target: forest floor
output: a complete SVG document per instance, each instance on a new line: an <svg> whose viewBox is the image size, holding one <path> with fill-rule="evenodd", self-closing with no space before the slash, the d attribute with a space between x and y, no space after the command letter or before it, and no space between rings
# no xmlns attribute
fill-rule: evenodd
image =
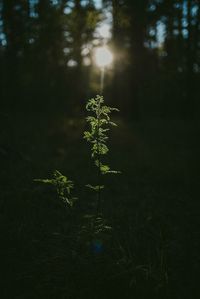
<svg viewBox="0 0 200 299"><path fill-rule="evenodd" d="M73 222L64 206L60 204L54 191L47 186L36 183L32 179L50 177L53 170L57 169L75 182L75 192L78 196L79 208L84 211L89 191L83 186L94 180L88 145L81 137L85 127L84 121L79 119L14 115L2 115L1 120L0 155L0 170L1 190L0 194L1 262L2 279L1 298L23 299L42 298L93 298L133 298L133 294L138 298L188 298L198 290L198 274L200 258L200 219L199 215L200 207L199 194L200 144L199 137L200 123L196 121L164 120L149 120L137 122L127 122L121 118L117 120L119 127L114 129L110 139L110 151L107 159L113 169L121 170L122 174L109 177L104 195L104 214L112 223L115 239L118 244L118 249L111 242L104 246L102 255L92 258L84 257L84 248L79 256L70 245L69 221Z"/></svg>

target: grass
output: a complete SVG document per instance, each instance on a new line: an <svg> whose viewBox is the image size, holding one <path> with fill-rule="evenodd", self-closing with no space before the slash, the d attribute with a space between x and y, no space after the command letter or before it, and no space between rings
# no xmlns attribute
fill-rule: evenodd
<svg viewBox="0 0 200 299"><path fill-rule="evenodd" d="M115 229L113 238L103 245L103 253L94 259L85 247L72 251L73 230L77 220L75 213L71 217L57 199L54 191L33 182L34 178L50 176L54 169L60 170L75 182L77 194L80 202L79 209L85 209L87 190L80 188L90 180L92 168L87 146L82 139L82 133L85 128L84 121L72 118L43 116L4 115L1 119L0 153L1 165L0 175L1 183L0 219L1 235L1 248L3 283L1 298L31 298L93 298L187 298L198 289L199 237L199 200L198 196L199 172L199 122L193 122L152 120L135 123L128 123L118 118L119 128L112 133L110 164L115 165L122 171L122 175L111 178L104 194L105 206L105 215L109 217Z"/></svg>

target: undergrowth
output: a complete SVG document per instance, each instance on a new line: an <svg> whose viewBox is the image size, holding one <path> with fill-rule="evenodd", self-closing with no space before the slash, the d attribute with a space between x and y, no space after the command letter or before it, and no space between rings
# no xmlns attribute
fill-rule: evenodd
<svg viewBox="0 0 200 299"><path fill-rule="evenodd" d="M72 228L72 241L71 245L73 254L79 261L80 265L88 265L92 262L96 272L101 271L95 263L101 258L106 267L110 269L107 279L109 281L121 281L126 280L125 285L130 288L137 288L137 285L148 284L158 292L161 289L165 288L168 282L168 272L165 252L166 244L161 238L157 236L154 230L151 230L151 238L156 239L155 246L149 248L142 243L151 243L148 232L151 227L151 223L144 223L145 229L140 230L132 229L127 234L132 238L124 240L122 236L119 236L118 231L113 225L111 220L103 214L104 199L104 188L109 187L106 183L106 176L120 174L119 170L113 170L109 164L105 162L109 149L108 142L110 128L118 126L111 118L112 112L117 112L120 110L108 106L104 104L104 97L97 95L96 97L89 100L86 105L86 110L88 114L86 120L88 128L83 134L83 138L87 141L90 146L91 160L93 161L94 169L93 177L96 177L96 184L88 183L85 190L93 192L93 202L89 206L88 211L80 212L79 211L75 226L71 222ZM80 199L74 196L74 182L59 171L55 170L51 179L36 179L35 181L55 186L58 197L64 204L68 211L72 216L69 221L73 222L73 216L77 211L77 203ZM145 248L143 257L139 249ZM142 245L139 243L141 238ZM106 256L105 252L110 253ZM87 192L85 197L87 198Z"/></svg>

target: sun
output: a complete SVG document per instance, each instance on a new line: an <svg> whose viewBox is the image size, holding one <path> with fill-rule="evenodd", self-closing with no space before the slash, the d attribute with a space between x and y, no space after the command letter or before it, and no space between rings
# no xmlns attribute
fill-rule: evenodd
<svg viewBox="0 0 200 299"><path fill-rule="evenodd" d="M102 67L102 68L107 66L111 64L113 61L113 55L109 49L107 48L109 47L104 46L102 47L100 47L96 49L94 55L95 61L98 67Z"/></svg>

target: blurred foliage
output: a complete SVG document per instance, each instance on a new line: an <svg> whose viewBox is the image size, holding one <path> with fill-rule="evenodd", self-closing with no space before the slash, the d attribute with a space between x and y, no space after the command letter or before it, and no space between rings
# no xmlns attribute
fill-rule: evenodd
<svg viewBox="0 0 200 299"><path fill-rule="evenodd" d="M111 25L112 37L107 41L113 50L115 58L113 67L106 74L106 86L105 93L109 95L110 101L117 104L124 115L137 119L145 117L181 117L198 118L199 112L199 90L198 86L200 77L200 50L199 46L200 36L200 29L199 20L200 12L199 1L193 0L140 0L128 1L104 0L101 8L97 7L97 1L65 0L14 0L10 1L0 0L0 65L1 102L9 109L47 109L65 110L69 115L79 112L83 106L82 99L98 91L99 75L92 58L92 49L105 41L97 34L97 28L107 20ZM159 85L154 82L160 81Z"/></svg>

